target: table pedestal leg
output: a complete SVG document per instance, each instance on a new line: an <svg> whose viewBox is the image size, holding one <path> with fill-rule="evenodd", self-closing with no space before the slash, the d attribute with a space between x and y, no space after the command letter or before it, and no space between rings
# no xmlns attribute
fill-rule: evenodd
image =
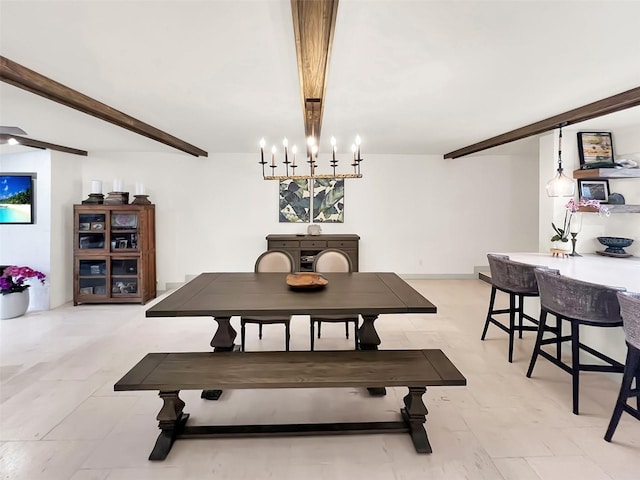
<svg viewBox="0 0 640 480"><path fill-rule="evenodd" d="M363 350L377 350L378 346L381 342L374 325L375 320L378 318L378 315L361 315L363 319L363 322L357 332L359 341L360 349ZM366 387L371 396L382 396L386 395L386 391L385 387Z"/></svg>
<svg viewBox="0 0 640 480"><path fill-rule="evenodd" d="M237 335L237 333L230 322L231 317L214 317L214 319L217 323L218 327L210 343L214 350L214 352L226 352L234 350L234 341ZM203 390L201 394L201 398L209 400L218 400L222 394L222 390Z"/></svg>

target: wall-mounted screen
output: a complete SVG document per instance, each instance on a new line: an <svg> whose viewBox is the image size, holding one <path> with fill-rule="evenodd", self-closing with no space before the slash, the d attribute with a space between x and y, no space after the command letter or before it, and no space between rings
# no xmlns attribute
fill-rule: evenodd
<svg viewBox="0 0 640 480"><path fill-rule="evenodd" d="M12 174L0 173L0 224L30 224L34 223L34 176L30 174Z"/></svg>

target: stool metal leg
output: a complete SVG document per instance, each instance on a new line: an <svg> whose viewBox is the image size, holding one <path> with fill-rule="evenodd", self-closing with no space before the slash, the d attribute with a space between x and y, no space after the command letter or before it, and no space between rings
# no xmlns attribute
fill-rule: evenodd
<svg viewBox="0 0 640 480"><path fill-rule="evenodd" d="M573 397L573 413L578 416L579 410L578 406L579 400L579 381L580 365L579 352L580 348L579 339L579 325L576 321L571 321L572 351L572 375Z"/></svg>
<svg viewBox="0 0 640 480"><path fill-rule="evenodd" d="M481 337L481 340L484 340L490 323L490 321L494 307L495 300L496 294L497 289L493 286L492 287L489 306L487 315L485 323Z"/></svg>
<svg viewBox="0 0 640 480"><path fill-rule="evenodd" d="M607 442L611 442L623 411L632 408L627 405L627 399L635 395L632 390L632 383L635 376L636 382L636 393L638 410L640 410L640 396L638 378L640 375L640 350L634 348L628 345L628 348L623 377L620 389L611 419L604 438Z"/></svg>
<svg viewBox="0 0 640 480"><path fill-rule="evenodd" d="M541 348L541 344L545 328L547 316L547 312L545 310L541 310L538 331L535 344L533 351L531 360L526 375L526 377L530 378L532 374L535 364L538 355Z"/></svg>
<svg viewBox="0 0 640 480"><path fill-rule="evenodd" d="M516 306L516 295L512 293L509 295L510 299L509 324L509 344L508 359L509 363L512 363L513 355L514 336L515 330Z"/></svg>

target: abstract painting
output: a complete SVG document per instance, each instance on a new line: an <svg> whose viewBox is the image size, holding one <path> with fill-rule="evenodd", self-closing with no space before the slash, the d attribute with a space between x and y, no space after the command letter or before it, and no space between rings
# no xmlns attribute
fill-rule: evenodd
<svg viewBox="0 0 640 480"><path fill-rule="evenodd" d="M344 223L344 179L333 179L314 179L313 190L313 222L336 223Z"/></svg>
<svg viewBox="0 0 640 480"><path fill-rule="evenodd" d="M309 180L305 179L299 180L294 180L289 179L285 180L280 180L279 189L279 223L300 223L309 222L310 218L310 204L311 200Z"/></svg>

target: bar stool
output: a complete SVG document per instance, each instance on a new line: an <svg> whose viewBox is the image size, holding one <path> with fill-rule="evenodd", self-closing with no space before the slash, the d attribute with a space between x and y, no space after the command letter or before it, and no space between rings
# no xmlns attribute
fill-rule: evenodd
<svg viewBox="0 0 640 480"><path fill-rule="evenodd" d="M579 371L623 372L624 365L579 341L579 326L610 327L622 327L619 304L616 294L625 288L612 287L585 282L560 275L558 271L545 268L536 268L535 273L540 295L541 309L538 332L530 364L526 376L531 377L538 354L572 375L573 395L573 413L578 415L579 387ZM555 337L543 339L544 331L550 331L546 328L546 320L549 312L557 317L559 325L562 319L571 323L571 336L562 336L560 328L555 332ZM563 342L571 342L571 366L563 362L558 354L556 358L542 349L542 345L553 344L559 345ZM580 363L580 350L584 351L606 363L606 365Z"/></svg>
<svg viewBox="0 0 640 480"><path fill-rule="evenodd" d="M625 292L616 294L619 301L627 347L627 355L622 382L618 398L607 430L604 439L610 443L623 411L627 412L640 421L640 293ZM636 397L636 409L627 404L627 399ZM632 383L635 376L635 388L632 389Z"/></svg>
<svg viewBox="0 0 640 480"><path fill-rule="evenodd" d="M507 255L487 254L490 268L492 288L489 307L481 338L484 341L490 322L509 334L508 362L512 362L513 352L514 334L517 329L520 339L523 331L537 331L538 320L524 313L524 297L538 297L538 289L534 273L535 265L530 265L510 260ZM507 293L509 297L509 309L495 309L494 307L497 290ZM494 315L509 314L509 325L507 326L494 318ZM530 320L534 325L523 325L523 319ZM514 322L518 314L518 325Z"/></svg>

